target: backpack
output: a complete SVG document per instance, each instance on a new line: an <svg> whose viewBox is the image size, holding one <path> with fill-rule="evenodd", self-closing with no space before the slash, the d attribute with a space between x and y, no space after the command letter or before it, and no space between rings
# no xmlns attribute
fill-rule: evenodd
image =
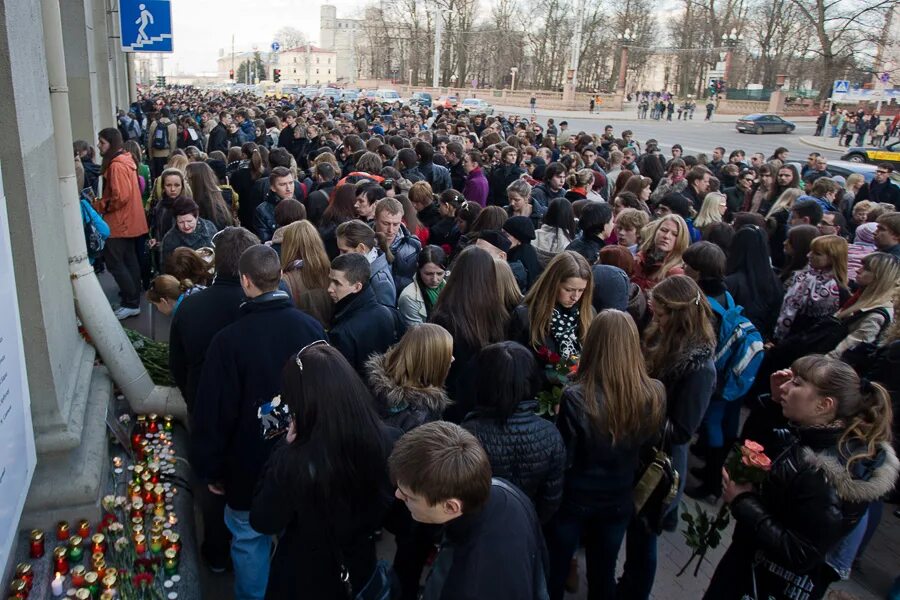
<svg viewBox="0 0 900 600"><path fill-rule="evenodd" d="M170 145L168 133L168 124L157 123L157 126L154 133L151 145L153 149L168 149Z"/></svg>
<svg viewBox="0 0 900 600"><path fill-rule="evenodd" d="M715 363L721 396L727 401L732 401L740 398L746 394L752 386L764 357L764 345L762 336L749 319L742 314L743 307L736 305L730 293L725 292L726 308L712 297L707 297L711 307L721 320L715 357Z"/></svg>
<svg viewBox="0 0 900 600"><path fill-rule="evenodd" d="M81 207L83 226L88 256L91 261L98 257L102 252L105 246L106 237L99 231L91 217L90 211L84 206L87 202L83 197L81 200Z"/></svg>

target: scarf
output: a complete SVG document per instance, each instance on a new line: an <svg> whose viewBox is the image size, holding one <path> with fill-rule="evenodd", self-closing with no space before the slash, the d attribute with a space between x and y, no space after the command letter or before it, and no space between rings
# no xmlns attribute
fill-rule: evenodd
<svg viewBox="0 0 900 600"><path fill-rule="evenodd" d="M446 281L442 281L436 288L425 288L425 293L427 300L426 306L431 307L435 306L439 294L442 290L446 284Z"/></svg>
<svg viewBox="0 0 900 600"><path fill-rule="evenodd" d="M793 274L783 301L781 312L777 321L774 335L775 341L780 341L787 337L797 317L803 315L818 319L829 316L838 310L840 288L831 270L819 270L809 266Z"/></svg>
<svg viewBox="0 0 900 600"><path fill-rule="evenodd" d="M558 348L561 357L566 358L580 353L581 349L580 343L577 337L577 331L580 320L580 312L577 305L567 309L557 305L553 310L550 323L550 333Z"/></svg>

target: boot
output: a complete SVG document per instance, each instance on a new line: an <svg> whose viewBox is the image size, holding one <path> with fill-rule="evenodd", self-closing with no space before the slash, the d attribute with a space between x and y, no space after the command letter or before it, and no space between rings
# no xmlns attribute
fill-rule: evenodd
<svg viewBox="0 0 900 600"><path fill-rule="evenodd" d="M706 463L702 470L701 482L700 485L685 489L685 494L693 499L717 501L721 495L721 470L728 453L728 448L709 448L707 452L707 458Z"/></svg>

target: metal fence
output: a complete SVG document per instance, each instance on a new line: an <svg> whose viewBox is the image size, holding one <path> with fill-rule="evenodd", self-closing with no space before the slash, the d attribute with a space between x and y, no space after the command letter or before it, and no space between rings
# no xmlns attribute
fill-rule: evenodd
<svg viewBox="0 0 900 600"><path fill-rule="evenodd" d="M727 98L737 100L762 101L768 101L775 90L766 88L760 89L743 89L727 88ZM786 90L784 92L787 98L815 99L818 95L818 90Z"/></svg>

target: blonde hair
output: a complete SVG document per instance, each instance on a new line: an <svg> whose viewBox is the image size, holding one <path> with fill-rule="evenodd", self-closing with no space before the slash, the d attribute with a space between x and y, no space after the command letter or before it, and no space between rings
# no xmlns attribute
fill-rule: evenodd
<svg viewBox="0 0 900 600"><path fill-rule="evenodd" d="M569 251L564 251L552 258L542 273L524 298L524 304L528 307L530 326L530 343L535 350L544 344L544 340L549 331L553 311L556 306L560 285L569 278L581 278L588 283L578 303L579 312L578 339L583 340L593 317L592 297L593 287L593 279L590 265L582 255Z"/></svg>
<svg viewBox="0 0 900 600"><path fill-rule="evenodd" d="M841 287L847 288L848 282L848 242L843 238L836 235L827 235L814 238L810 244L810 251L823 254L827 256L831 263L831 268L835 279Z"/></svg>
<svg viewBox="0 0 900 600"><path fill-rule="evenodd" d="M629 230L634 229L639 233L649 224L649 217L645 211L632 208L624 208L615 219L615 224Z"/></svg>
<svg viewBox="0 0 900 600"><path fill-rule="evenodd" d="M668 214L650 223L641 230L641 241L640 250L645 255L655 249L655 236L663 224L670 221L675 222L678 227L678 231L673 248L668 254L657 272L658 278L664 278L669 271L683 264L682 255L690 244L690 237L686 223L682 217L676 214Z"/></svg>
<svg viewBox="0 0 900 600"><path fill-rule="evenodd" d="M498 259L494 262L496 273L498 286L500 293L500 301L510 314L522 302L523 296L510 266L507 261Z"/></svg>
<svg viewBox="0 0 900 600"><path fill-rule="evenodd" d="M593 320L585 337L579 370L574 380L583 387L583 404L594 431L608 434L614 447L618 441L633 439L641 433L650 433L658 430L664 416L665 392L661 384L649 377L641 351L639 334L633 319L626 313L611 308L600 312ZM596 392L597 387L603 390L602 404L598 403Z"/></svg>
<svg viewBox="0 0 900 600"><path fill-rule="evenodd" d="M847 176L845 183L845 189L849 191L854 187L859 187L866 181L863 175L859 173L852 173Z"/></svg>
<svg viewBox="0 0 900 600"><path fill-rule="evenodd" d="M172 275L159 275L152 280L149 288L146 294L148 301L155 304L160 302L165 299L175 302L183 293L195 285L190 279L185 279L180 281Z"/></svg>
<svg viewBox="0 0 900 600"><path fill-rule="evenodd" d="M716 344L716 336L712 325L713 313L705 295L694 280L684 275L676 275L664 279L650 290L649 294L653 309L658 315L662 308L668 315L664 332L657 318L653 319L645 334L645 356L649 373L655 377L665 372L673 366L675 358L683 354L684 350L699 346L706 346L714 351Z"/></svg>
<svg viewBox="0 0 900 600"><path fill-rule="evenodd" d="M315 227L308 220L299 220L284 226L281 256L281 265L283 272L283 280L286 282L296 305L303 291L317 289L327 289L329 282L330 262L320 236Z"/></svg>
<svg viewBox="0 0 900 600"><path fill-rule="evenodd" d="M722 221L722 217L719 209L721 202L725 200L726 196L719 192L711 192L706 195L704 199L699 212L694 221L695 227L699 228Z"/></svg>
<svg viewBox="0 0 900 600"><path fill-rule="evenodd" d="M173 154L169 159L166 164L166 169L176 169L185 175L188 163L189 165L189 160L187 156L183 154Z"/></svg>
<svg viewBox="0 0 900 600"><path fill-rule="evenodd" d="M160 201L164 194L164 182L167 177L178 177L182 185L182 191L180 195L187 198L194 198L184 171L172 168L166 168L155 181L151 195L151 204L155 205L155 203Z"/></svg>
<svg viewBox="0 0 900 600"><path fill-rule="evenodd" d="M426 323L414 326L407 330L399 342L388 349L384 356L385 371L389 377L397 386L417 388L443 387L450 368L453 348L453 338L447 330L436 324Z"/></svg>
<svg viewBox="0 0 900 600"><path fill-rule="evenodd" d="M835 316L839 318L843 318L863 310L884 306L890 306L900 283L900 259L887 253L875 252L865 256L862 260L862 266L873 274L873 282L865 287L856 302L850 306L837 312Z"/></svg>
<svg viewBox="0 0 900 600"><path fill-rule="evenodd" d="M594 182L594 171L589 168L584 168L570 174L566 179L567 184L570 188L577 187L581 187L583 188L588 187Z"/></svg>
<svg viewBox="0 0 900 600"><path fill-rule="evenodd" d="M790 211L794 203L802 194L802 190L799 188L788 188L780 195L766 214L766 219L772 218L774 214L782 210Z"/></svg>

